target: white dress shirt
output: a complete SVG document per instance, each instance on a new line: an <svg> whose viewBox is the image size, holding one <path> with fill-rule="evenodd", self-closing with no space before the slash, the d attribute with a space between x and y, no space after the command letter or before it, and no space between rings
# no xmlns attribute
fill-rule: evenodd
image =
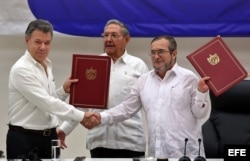
<svg viewBox="0 0 250 161"><path fill-rule="evenodd" d="M147 118L149 150L148 155L158 158L179 158L183 156L184 152L184 148L185 138L188 138L186 154L192 158L196 157L199 153L198 152L199 147L198 144L198 138L202 139L201 124L201 119L206 117L207 114L209 114L211 109L208 92L204 93L198 92L197 88L198 82L198 78L194 73L175 64L171 70L167 72L164 78L162 80L153 70L142 76L138 80L132 88L132 89L126 100L114 108L101 112L102 124L106 124L115 125L117 121L122 121L133 116L138 111L143 107ZM201 144L201 155L205 156L203 144Z"/></svg>
<svg viewBox="0 0 250 161"><path fill-rule="evenodd" d="M112 126L101 126L88 130L86 144L87 142L87 149L93 149L97 147L101 147L115 149L124 149L136 151L144 152L146 148L146 143L144 133L144 129L142 115L141 110L132 118L119 123L117 123ZM118 59L115 63L111 63L110 82L109 96L108 103L108 109L115 106L122 102L130 91L131 87L140 76L148 71L147 65L140 59L129 54L125 51L124 55ZM64 122L60 127L66 134L70 133L76 125L71 122ZM90 111L100 112L104 110L98 109L90 109ZM107 55L106 53L101 55Z"/></svg>
<svg viewBox="0 0 250 161"><path fill-rule="evenodd" d="M59 122L57 116L62 119L73 119L79 122L83 119L84 112L77 110L75 107L68 104L61 100L65 100L68 95L62 87L56 91L55 81L52 72L52 65L50 60L46 58L46 64L47 66L46 71L36 60L35 61L27 50L24 55L12 66L9 77L9 99L8 120L8 124L19 126L27 129L42 130L58 126Z"/></svg>

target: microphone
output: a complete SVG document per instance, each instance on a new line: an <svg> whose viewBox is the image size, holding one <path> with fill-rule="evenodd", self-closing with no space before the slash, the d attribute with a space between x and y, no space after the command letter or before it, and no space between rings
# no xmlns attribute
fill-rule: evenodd
<svg viewBox="0 0 250 161"><path fill-rule="evenodd" d="M199 145L199 152L198 156L193 160L195 161L206 161L206 159L202 156L200 156L200 149L201 139L200 138L198 139Z"/></svg>
<svg viewBox="0 0 250 161"><path fill-rule="evenodd" d="M179 161L191 161L191 159L187 156L186 155L186 147L188 140L188 138L185 138L185 142L184 151L184 156L180 158L179 157Z"/></svg>

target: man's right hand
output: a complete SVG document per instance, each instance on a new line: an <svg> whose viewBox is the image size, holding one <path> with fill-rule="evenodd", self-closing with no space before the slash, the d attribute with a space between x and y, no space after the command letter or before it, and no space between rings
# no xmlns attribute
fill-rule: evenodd
<svg viewBox="0 0 250 161"><path fill-rule="evenodd" d="M81 122L81 123L85 128L90 129L91 129L97 126L101 123L101 117L99 113L89 112L85 112L84 117L84 118Z"/></svg>

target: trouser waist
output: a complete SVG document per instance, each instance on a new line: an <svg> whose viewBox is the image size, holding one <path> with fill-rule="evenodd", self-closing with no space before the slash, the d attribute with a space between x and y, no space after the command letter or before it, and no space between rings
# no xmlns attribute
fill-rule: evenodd
<svg viewBox="0 0 250 161"><path fill-rule="evenodd" d="M15 131L17 131L31 134L45 136L51 136L53 133L54 132L56 131L56 128L55 128L40 130L26 129L20 126L9 125L9 129Z"/></svg>

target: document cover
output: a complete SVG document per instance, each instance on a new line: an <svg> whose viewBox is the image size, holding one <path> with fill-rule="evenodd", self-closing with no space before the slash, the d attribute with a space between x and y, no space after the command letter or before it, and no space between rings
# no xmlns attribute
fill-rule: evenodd
<svg viewBox="0 0 250 161"><path fill-rule="evenodd" d="M79 79L77 83L71 85L70 96L69 103L76 107L87 108L105 109L107 108L109 88L110 72L111 58L107 56L90 55L73 54L71 78L75 79Z"/></svg>
<svg viewBox="0 0 250 161"><path fill-rule="evenodd" d="M214 94L216 96L220 95L221 94L248 76L247 72L237 59L232 52L225 43L220 36L217 36L207 43L192 53L187 56L187 58L191 63L196 70L200 75L201 77L208 76L211 78L208 82L210 89Z"/></svg>

